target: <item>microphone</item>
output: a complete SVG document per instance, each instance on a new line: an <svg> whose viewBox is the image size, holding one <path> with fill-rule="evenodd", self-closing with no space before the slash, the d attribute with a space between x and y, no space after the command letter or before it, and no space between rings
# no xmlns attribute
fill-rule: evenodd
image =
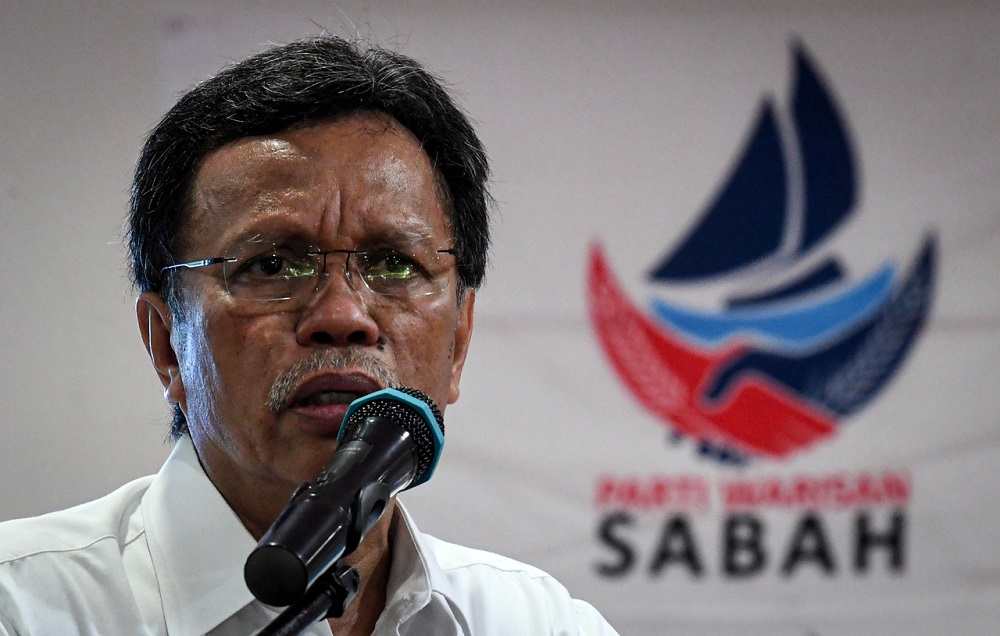
<svg viewBox="0 0 1000 636"><path fill-rule="evenodd" d="M444 442L443 416L432 400L420 390L405 388L383 389L351 402L341 427L336 451L314 482L301 485L245 562L244 575L247 586L257 599L271 606L287 606L302 598L308 588L337 561L352 552L383 514L390 498L399 492L427 481L436 467Z"/></svg>

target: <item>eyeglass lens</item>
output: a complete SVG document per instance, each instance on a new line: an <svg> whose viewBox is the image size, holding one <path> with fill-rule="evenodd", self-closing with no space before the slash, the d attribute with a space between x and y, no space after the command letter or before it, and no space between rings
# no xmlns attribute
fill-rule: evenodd
<svg viewBox="0 0 1000 636"><path fill-rule="evenodd" d="M280 301L307 298L322 285L326 276L337 269L328 259L343 255L345 276L354 291L371 296L373 300L387 299L399 302L416 299L439 292L446 282L445 274L452 259L450 254L431 249L380 248L359 250L321 250L305 245L253 242L230 251L235 260L224 264L224 276L228 291L234 298L258 301Z"/></svg>

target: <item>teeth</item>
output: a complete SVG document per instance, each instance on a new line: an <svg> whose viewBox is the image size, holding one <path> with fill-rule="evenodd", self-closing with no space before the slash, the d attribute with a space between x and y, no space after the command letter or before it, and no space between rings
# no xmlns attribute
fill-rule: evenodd
<svg viewBox="0 0 1000 636"><path fill-rule="evenodd" d="M310 396L305 402L306 405L323 406L337 404L348 404L358 397L358 394L351 392L327 391Z"/></svg>

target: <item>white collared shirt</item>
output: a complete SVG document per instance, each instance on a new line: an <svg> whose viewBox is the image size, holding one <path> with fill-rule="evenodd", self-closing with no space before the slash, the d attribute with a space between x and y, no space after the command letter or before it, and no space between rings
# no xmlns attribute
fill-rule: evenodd
<svg viewBox="0 0 1000 636"><path fill-rule="evenodd" d="M243 563L257 544L208 478L198 460L189 437L181 439L157 476L139 479L98 500L56 513L0 524L0 635L138 635L148 634L242 636L253 634L272 620L279 612L255 600L243 581ZM399 504L386 606L373 634L399 636L436 635L612 635L617 634L589 604L571 598L565 588L544 572L504 557L443 542L420 533ZM311 636L331 636L328 624L323 620L304 632Z"/></svg>

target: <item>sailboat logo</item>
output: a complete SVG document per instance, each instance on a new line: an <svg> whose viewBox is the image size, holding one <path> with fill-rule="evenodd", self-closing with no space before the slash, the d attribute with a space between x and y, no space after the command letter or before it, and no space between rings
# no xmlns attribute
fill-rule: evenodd
<svg viewBox="0 0 1000 636"><path fill-rule="evenodd" d="M912 348L930 312L935 270L936 237L930 232L906 270L890 262L853 281L837 257L820 248L856 212L857 176L850 138L838 108L801 44L793 44L794 88L787 111L781 112L770 99L764 99L748 140L728 179L688 235L649 268L647 281L655 293L644 312L627 298L599 244L592 245L588 275L589 311L595 332L613 368L636 399L680 436L694 440L700 452L724 462L743 463L754 457L782 458L835 434L842 419L855 413L885 388ZM697 309L664 299L675 288L729 282L720 310Z"/></svg>

